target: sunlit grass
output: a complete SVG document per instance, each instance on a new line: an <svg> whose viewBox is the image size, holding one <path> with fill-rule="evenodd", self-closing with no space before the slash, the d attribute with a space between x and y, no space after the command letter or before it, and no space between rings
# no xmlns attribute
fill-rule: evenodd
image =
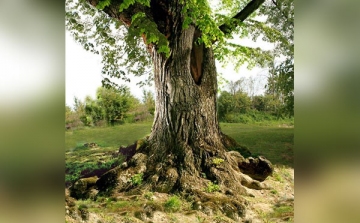
<svg viewBox="0 0 360 223"><path fill-rule="evenodd" d="M65 146L66 150L74 149L81 144L93 142L97 143L100 147L113 147L118 148L122 145L128 145L133 143L137 140L144 137L150 133L152 123L141 123L139 124L127 124L108 127L87 128L65 132Z"/></svg>
<svg viewBox="0 0 360 223"><path fill-rule="evenodd" d="M235 139L239 143L244 146L248 147L252 154L264 156L268 159L274 164L285 165L293 167L293 163L294 135L294 128L286 128L279 125L275 123L272 125L267 125L267 126L255 124L224 123L222 123L221 126L222 131Z"/></svg>
<svg viewBox="0 0 360 223"><path fill-rule="evenodd" d="M293 167L294 132L294 128L283 127L280 123L268 123L267 125L255 124L227 123L221 123L220 126L222 131L235 139L239 143L244 146L248 147L252 154L265 156L268 159L274 164L285 165ZM66 150L72 150L85 143L94 142L103 148L107 147L118 148L122 145L128 145L133 143L137 140L144 137L150 133L152 123L140 123L138 124L127 124L110 127L94 128L87 128L65 132L66 146Z"/></svg>

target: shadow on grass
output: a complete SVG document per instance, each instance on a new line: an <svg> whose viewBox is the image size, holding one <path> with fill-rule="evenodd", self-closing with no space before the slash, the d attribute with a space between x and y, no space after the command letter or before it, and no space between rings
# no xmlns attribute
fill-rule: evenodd
<svg viewBox="0 0 360 223"><path fill-rule="evenodd" d="M287 166L293 168L294 168L294 128L286 128L275 126L239 125L227 125L222 126L223 132L234 138L239 144L248 148L252 154L252 156L263 156L272 162L273 165Z"/></svg>

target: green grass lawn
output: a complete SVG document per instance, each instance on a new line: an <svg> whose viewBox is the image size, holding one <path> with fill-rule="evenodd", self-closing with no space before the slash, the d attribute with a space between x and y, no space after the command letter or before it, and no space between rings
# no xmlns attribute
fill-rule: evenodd
<svg viewBox="0 0 360 223"><path fill-rule="evenodd" d="M152 123L141 123L137 124L127 124L108 127L87 128L71 131L65 131L65 144L66 150L73 149L85 143L95 142L102 147L113 147L118 148L122 145L126 146L133 143L137 140L144 137L150 133L151 129Z"/></svg>
<svg viewBox="0 0 360 223"><path fill-rule="evenodd" d="M226 134L232 137L240 144L244 146L248 147L252 154L265 156L268 159L274 164L279 165L285 165L290 167L294 167L293 163L294 159L293 151L294 147L294 128L279 127L279 124L274 124L269 126L265 126L257 124L250 124L228 123L221 123L221 130Z"/></svg>
<svg viewBox="0 0 360 223"><path fill-rule="evenodd" d="M293 167L294 132L294 128L289 128L279 127L279 123L274 123L270 125L231 123L221 123L221 130L226 134L232 137L240 144L248 147L251 152L256 155L262 155L269 159L273 164ZM152 123L140 123L138 124L127 124L110 127L94 128L87 128L65 132L66 146L67 151L75 148L85 143L95 142L102 147L113 147L117 149L122 145L128 145L133 143L137 140L144 137L150 133Z"/></svg>

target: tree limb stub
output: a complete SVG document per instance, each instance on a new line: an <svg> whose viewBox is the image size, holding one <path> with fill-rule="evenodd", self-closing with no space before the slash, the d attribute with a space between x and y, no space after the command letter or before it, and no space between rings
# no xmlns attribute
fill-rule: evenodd
<svg viewBox="0 0 360 223"><path fill-rule="evenodd" d="M233 19L235 19L241 22L242 22L248 17L256 10L258 9L265 0L253 0L247 4L243 10L242 10L233 17ZM219 28L224 34L228 34L232 31L232 27L237 24L233 24L236 22L232 22L232 24L224 24L219 27Z"/></svg>

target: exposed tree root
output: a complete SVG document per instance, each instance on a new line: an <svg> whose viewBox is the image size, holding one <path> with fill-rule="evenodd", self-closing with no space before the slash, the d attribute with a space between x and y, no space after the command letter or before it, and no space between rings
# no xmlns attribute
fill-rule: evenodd
<svg viewBox="0 0 360 223"><path fill-rule="evenodd" d="M245 203L242 196L249 195L248 189L254 189L258 190L267 188L265 183L263 182L273 171L271 163L263 157L252 157L244 158L238 151L225 151L225 147L215 150L203 145L201 149L195 150L187 145L183 145L181 149L184 153L180 155L170 154L160 159L149 151L153 151L149 143L142 140L124 150L129 154L134 153L133 157L128 157L128 161L102 175L96 182L96 186L100 194L110 194L114 192L130 192L135 190L142 189L165 193L169 193L176 192L185 196L192 196L194 200L194 209L198 209L206 213L211 213L220 211L229 217L235 220L243 216ZM239 147L231 138L223 136L226 141L224 144L232 148ZM136 183L134 176L142 176L141 182ZM129 148L137 150L129 153Z"/></svg>

